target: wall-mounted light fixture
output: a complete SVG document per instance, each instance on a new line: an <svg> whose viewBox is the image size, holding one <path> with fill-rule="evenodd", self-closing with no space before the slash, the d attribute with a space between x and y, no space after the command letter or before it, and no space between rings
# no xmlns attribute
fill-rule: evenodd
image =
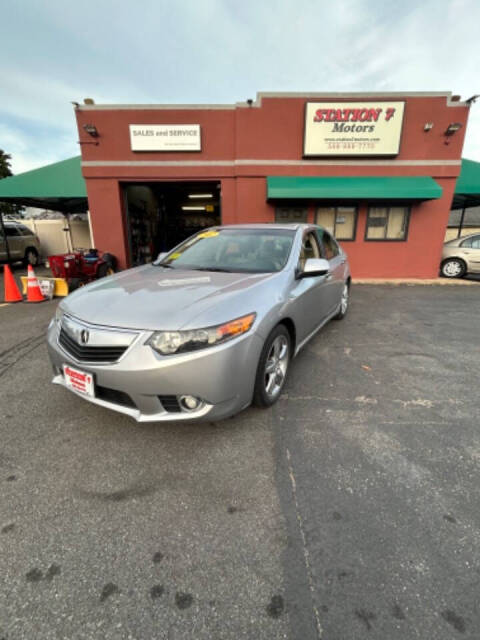
<svg viewBox="0 0 480 640"><path fill-rule="evenodd" d="M213 194L211 193L197 193L195 194L190 194L189 193L188 198L193 199L209 199L213 198Z"/></svg>
<svg viewBox="0 0 480 640"><path fill-rule="evenodd" d="M429 131L433 128L434 124L435 123L429 122L424 124L424 131L428 132Z"/></svg>
<svg viewBox="0 0 480 640"><path fill-rule="evenodd" d="M449 136L453 135L463 127L462 123L454 122L456 123L450 123L447 128L444 135Z"/></svg>
<svg viewBox="0 0 480 640"><path fill-rule="evenodd" d="M99 135L98 131L95 126L96 125L90 124L86 124L82 126L86 133L95 138L99 137Z"/></svg>
<svg viewBox="0 0 480 640"><path fill-rule="evenodd" d="M187 211L205 211L206 207L205 206L195 205L185 205L181 207L182 210Z"/></svg>

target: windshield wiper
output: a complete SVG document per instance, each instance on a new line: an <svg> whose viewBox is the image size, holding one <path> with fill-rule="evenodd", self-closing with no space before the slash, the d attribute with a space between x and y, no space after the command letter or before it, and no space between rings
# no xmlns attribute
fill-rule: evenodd
<svg viewBox="0 0 480 640"><path fill-rule="evenodd" d="M159 263L154 263L154 266L160 266L166 268L171 268L171 269L175 268L173 265L161 262Z"/></svg>
<svg viewBox="0 0 480 640"><path fill-rule="evenodd" d="M197 268L192 268L192 270L203 271L218 272L233 273L233 271L229 269L216 267L195 267Z"/></svg>

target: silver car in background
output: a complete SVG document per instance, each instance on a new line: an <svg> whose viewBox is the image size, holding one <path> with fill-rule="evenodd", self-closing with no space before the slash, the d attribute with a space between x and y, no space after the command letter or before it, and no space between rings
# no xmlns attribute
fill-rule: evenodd
<svg viewBox="0 0 480 640"><path fill-rule="evenodd" d="M445 243L443 249L441 267L441 275L448 278L459 278L469 274L476 274L480 273L480 234L476 233L451 240Z"/></svg>
<svg viewBox="0 0 480 640"><path fill-rule="evenodd" d="M61 302L48 330L48 348L54 371L53 381L94 403L129 415L138 421L209 420L225 418L253 404L262 407L271 406L280 396L291 361L307 341L331 318L344 318L349 300L350 272L346 255L329 233L318 226L305 224L265 224L215 227L198 233L153 263L122 272L93 283L76 291Z"/></svg>
<svg viewBox="0 0 480 640"><path fill-rule="evenodd" d="M33 231L28 228L27 226L16 221L9 221L5 220L3 227L0 224L0 262L6 262L10 259L11 262L15 262L22 261L25 266L30 265L35 266L39 264L40 245L40 241Z"/></svg>

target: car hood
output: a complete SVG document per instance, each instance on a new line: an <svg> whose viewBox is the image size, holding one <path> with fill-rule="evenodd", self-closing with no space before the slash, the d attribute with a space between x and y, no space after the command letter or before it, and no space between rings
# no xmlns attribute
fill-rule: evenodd
<svg viewBox="0 0 480 640"><path fill-rule="evenodd" d="M211 307L215 308L215 317L219 316L220 307L225 306L224 322L230 319L229 312L231 299L245 295L246 312L252 310L247 306L251 298L250 290L276 274L253 274L213 272L162 268L158 266L146 265L104 278L79 289L67 297L60 305L63 311L89 323L126 328L152 330L173 330L182 328Z"/></svg>

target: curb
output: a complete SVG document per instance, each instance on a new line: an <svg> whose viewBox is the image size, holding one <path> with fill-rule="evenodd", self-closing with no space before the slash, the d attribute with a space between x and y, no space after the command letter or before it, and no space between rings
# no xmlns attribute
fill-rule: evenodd
<svg viewBox="0 0 480 640"><path fill-rule="evenodd" d="M362 285L394 285L392 286L401 285L428 285L451 286L471 286L480 285L480 281L457 279L436 278L434 279L422 279L410 278L380 279L376 278L368 279L359 279L353 278L351 283Z"/></svg>

